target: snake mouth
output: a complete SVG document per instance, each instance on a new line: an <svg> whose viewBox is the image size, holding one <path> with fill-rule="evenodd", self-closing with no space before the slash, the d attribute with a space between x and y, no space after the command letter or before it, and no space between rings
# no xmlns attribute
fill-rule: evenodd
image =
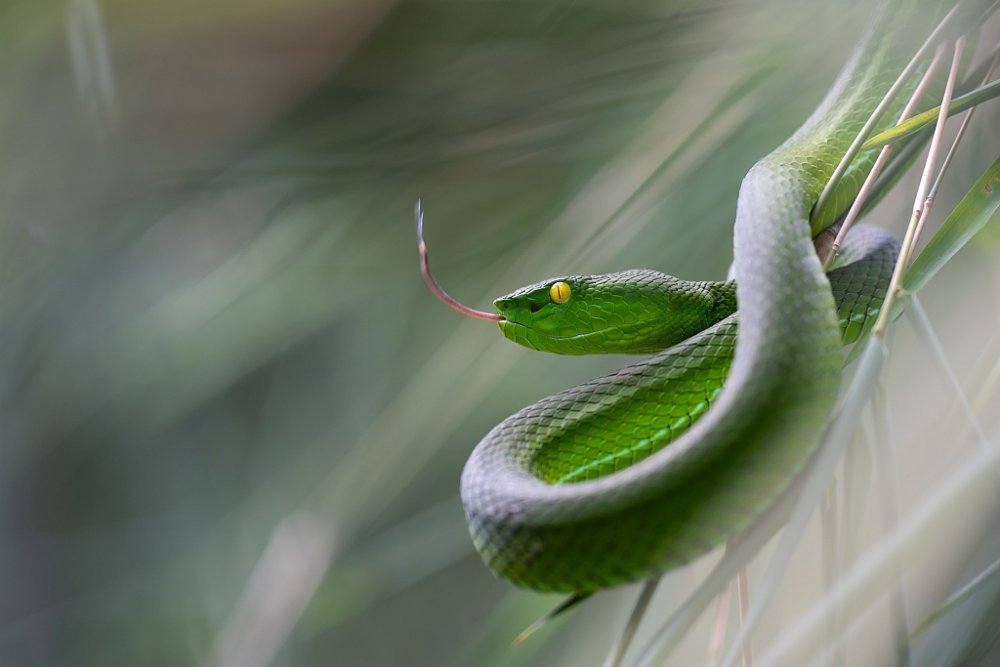
<svg viewBox="0 0 1000 667"><path fill-rule="evenodd" d="M504 335L514 341L524 344L523 341L529 338L529 333L534 336L553 341L587 340L591 336L595 336L610 331L613 327L606 327L601 329L585 332L563 336L558 336L548 333L514 320L503 318L498 321L501 330Z"/></svg>

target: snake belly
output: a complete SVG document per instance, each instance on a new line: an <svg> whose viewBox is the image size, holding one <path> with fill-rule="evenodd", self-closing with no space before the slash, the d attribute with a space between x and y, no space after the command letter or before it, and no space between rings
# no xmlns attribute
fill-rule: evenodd
<svg viewBox="0 0 1000 667"><path fill-rule="evenodd" d="M854 339L881 302L897 247L885 234L872 231L854 233L855 261L826 275L823 271L811 239L841 215L858 191L878 152L858 155L822 216L810 226L810 211L838 161L928 30L928 14L913 9L913 2L881 2L867 30L824 101L795 134L751 169L740 188L734 231L734 271L739 314L731 316L687 340L634 365L544 399L507 418L489 432L472 453L462 473L461 494L473 542L491 571L517 585L545 591L586 592L638 579L686 563L741 532L774 503L812 454L836 400L842 364L842 337Z"/></svg>

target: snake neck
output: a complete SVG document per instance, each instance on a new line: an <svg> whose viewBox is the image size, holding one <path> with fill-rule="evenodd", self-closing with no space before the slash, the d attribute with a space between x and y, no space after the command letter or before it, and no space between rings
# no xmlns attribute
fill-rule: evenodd
<svg viewBox="0 0 1000 667"><path fill-rule="evenodd" d="M765 177L758 173L756 180L772 191L776 184L786 184L789 189L799 194L810 224L809 233L815 237L835 223L849 208L882 149L868 149L857 154L845 171L822 210L813 210L816 200L854 137L860 131L928 32L944 14L950 3L937 0L884 0L877 3L857 46L824 99L813 113L793 135L758 164L758 171L770 172ZM929 56L923 61L877 120L873 132L879 132L895 124L907 100L926 68ZM987 0L977 0L966 4L966 12L971 14ZM747 179L754 181L752 170ZM784 207L788 201L775 204Z"/></svg>

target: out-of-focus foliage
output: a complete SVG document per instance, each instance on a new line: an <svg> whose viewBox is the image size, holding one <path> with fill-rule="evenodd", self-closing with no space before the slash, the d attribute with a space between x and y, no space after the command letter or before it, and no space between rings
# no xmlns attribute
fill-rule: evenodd
<svg viewBox="0 0 1000 667"><path fill-rule="evenodd" d="M623 590L602 595L515 651L509 638L557 600L511 589L491 576L473 553L456 493L462 461L486 429L522 405L623 363L622 359L546 358L509 345L486 323L460 320L427 295L417 271L411 206L422 197L436 273L452 293L475 306L546 275L651 266L690 278L720 278L727 270L736 193L745 170L796 128L825 92L863 22L867 3L448 0L392 3L381 0L165 2L150 0L6 0L0 14L0 453L0 663L14 665L572 665L597 664L621 621ZM984 424L996 440L997 308L1000 282L993 236L960 255L927 290L927 305L962 376L981 399ZM963 455L963 425L910 335L902 334L891 379L904 502L933 485L938 469ZM984 107L936 205L945 212L994 158L1000 145L995 102ZM918 617L994 551L992 535L925 566L910 601ZM709 567L703 561L667 579L660 603L668 609ZM790 589L816 589L816 545L804 549ZM875 216L897 230L909 207L905 195L885 201ZM703 660L708 620L676 656L681 665ZM790 594L760 633L773 638L802 601ZM888 640L873 632L857 650L878 660ZM996 620L995 598L975 609L976 619ZM932 444L931 454L909 455L915 440Z"/></svg>

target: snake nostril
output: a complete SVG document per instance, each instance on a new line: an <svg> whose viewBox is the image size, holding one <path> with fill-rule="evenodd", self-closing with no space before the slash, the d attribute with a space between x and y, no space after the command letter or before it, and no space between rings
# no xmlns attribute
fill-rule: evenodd
<svg viewBox="0 0 1000 667"><path fill-rule="evenodd" d="M502 299L495 301L494 306L499 310L503 311L507 311L511 308L512 304L511 300L505 299Z"/></svg>

